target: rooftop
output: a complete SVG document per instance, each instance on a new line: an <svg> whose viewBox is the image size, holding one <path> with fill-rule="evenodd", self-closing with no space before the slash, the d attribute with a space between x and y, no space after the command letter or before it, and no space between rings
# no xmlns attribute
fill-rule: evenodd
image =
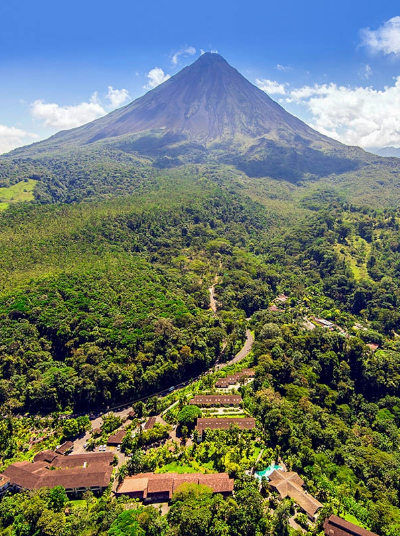
<svg viewBox="0 0 400 536"><path fill-rule="evenodd" d="M148 430L153 428L153 427L156 422L156 418L157 417L153 416L148 419L143 428L144 430Z"/></svg>
<svg viewBox="0 0 400 536"><path fill-rule="evenodd" d="M245 429L249 430L255 428L255 419L250 417L244 418L198 418L197 420L196 429L201 432L207 429L227 430L231 427L236 426L241 429Z"/></svg>
<svg viewBox="0 0 400 536"><path fill-rule="evenodd" d="M328 536L378 536L377 534L358 526L339 517L335 515L331 515L330 518L325 520L324 525L325 535Z"/></svg>
<svg viewBox="0 0 400 536"><path fill-rule="evenodd" d="M303 488L304 483L300 476L295 472L290 471L288 472L281 470L276 470L269 476L269 485L276 488L282 498L284 498L288 496L294 500L310 517L314 517L318 509L323 506L320 502L306 492Z"/></svg>
<svg viewBox="0 0 400 536"><path fill-rule="evenodd" d="M71 455L69 456L59 455L50 451L44 451L35 456L33 463L26 461L15 463L6 468L1 476L7 478L11 484L23 489L31 490L46 487L52 488L58 485L62 486L67 489L101 487L105 487L109 484L113 468L111 464L113 460L113 454L109 452L99 453L87 453L79 455Z"/></svg>
<svg viewBox="0 0 400 536"><path fill-rule="evenodd" d="M109 437L107 443L109 445L120 445L128 432L124 429L121 429L116 432Z"/></svg>
<svg viewBox="0 0 400 536"><path fill-rule="evenodd" d="M56 448L55 452L58 454L64 455L72 449L74 444L73 443L72 441L65 441L65 442L60 445L60 446Z"/></svg>
<svg viewBox="0 0 400 536"><path fill-rule="evenodd" d="M241 378L245 378L254 377L255 375L255 370L252 368L248 368L242 370L238 373L221 378L215 383L216 387L225 387L229 385L233 385L239 382Z"/></svg>
<svg viewBox="0 0 400 536"><path fill-rule="evenodd" d="M141 473L136 475L126 477L119 486L116 492L117 495L136 493L141 494L144 499L149 498L149 495L156 494L167 494L169 499L183 484L191 483L205 485L209 486L214 493L232 493L233 490L234 480L229 478L227 473L210 474L194 473L183 474L173 473L158 474L154 473Z"/></svg>
<svg viewBox="0 0 400 536"><path fill-rule="evenodd" d="M220 404L225 405L240 405L242 402L242 397L238 395L198 395L189 401L189 404L199 405L199 406Z"/></svg>

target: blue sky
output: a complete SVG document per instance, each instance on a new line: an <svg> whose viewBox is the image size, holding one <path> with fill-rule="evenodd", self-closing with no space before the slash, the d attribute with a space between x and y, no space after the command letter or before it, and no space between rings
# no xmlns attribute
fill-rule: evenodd
<svg viewBox="0 0 400 536"><path fill-rule="evenodd" d="M92 119L142 94L150 87L194 60L204 50L216 50L253 82L266 91L286 108L319 129L348 143L366 146L400 145L400 63L400 6L393 1L370 2L352 1L266 1L204 0L199 3L172 0L143 2L119 0L109 2L86 0L65 2L21 0L2 0L0 7L0 152ZM392 117L398 114L398 123Z"/></svg>

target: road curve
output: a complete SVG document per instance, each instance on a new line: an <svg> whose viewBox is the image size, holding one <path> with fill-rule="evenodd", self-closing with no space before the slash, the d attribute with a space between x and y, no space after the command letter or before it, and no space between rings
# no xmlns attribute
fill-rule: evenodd
<svg viewBox="0 0 400 536"><path fill-rule="evenodd" d="M215 367L216 370L219 370L224 367L230 365L235 364L239 362L245 358L250 352L252 348L254 341L254 336L248 328L246 331L246 339L244 344L238 353L229 361L222 363L218 363Z"/></svg>

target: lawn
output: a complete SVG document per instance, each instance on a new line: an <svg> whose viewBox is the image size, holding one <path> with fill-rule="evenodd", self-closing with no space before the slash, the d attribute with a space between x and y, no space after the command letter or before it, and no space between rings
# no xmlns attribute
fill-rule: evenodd
<svg viewBox="0 0 400 536"><path fill-rule="evenodd" d="M365 527L356 517L351 514L345 514L344 517L345 520L354 524L360 527L365 528Z"/></svg>
<svg viewBox="0 0 400 536"><path fill-rule="evenodd" d="M4 210L12 203L27 201L32 201L34 198L33 192L37 181L32 179L28 179L27 181L22 181L9 187L0 188L0 211Z"/></svg>
<svg viewBox="0 0 400 536"><path fill-rule="evenodd" d="M193 460L192 465L182 464L178 461L174 461L170 463L156 469L155 473L172 473L172 472L181 474L190 473L199 473L199 472L203 473L210 472L211 466L207 467L199 464ZM209 463L205 465L210 465Z"/></svg>

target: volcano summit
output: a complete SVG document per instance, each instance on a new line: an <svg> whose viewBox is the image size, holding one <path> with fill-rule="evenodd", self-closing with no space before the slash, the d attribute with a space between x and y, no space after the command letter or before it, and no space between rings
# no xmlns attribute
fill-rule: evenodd
<svg viewBox="0 0 400 536"><path fill-rule="evenodd" d="M146 166L154 168L172 168L188 164L220 164L233 166L250 177L268 177L274 179L296 182L350 172L372 165L387 165L388 160L370 154L357 147L349 147L319 133L285 110L265 93L252 84L217 53L205 53L194 62L154 89L127 105L83 126L58 133L46 140L14 151L0 160L0 169L6 177L16 158L26 171L40 180L44 174L55 174L54 159L57 159L57 180L63 182L59 172L60 166L67 169L66 174L71 180L71 158L75 169L80 166L81 160L104 163L105 158L113 168L123 161L136 169ZM91 177L91 171L85 165L85 175Z"/></svg>

